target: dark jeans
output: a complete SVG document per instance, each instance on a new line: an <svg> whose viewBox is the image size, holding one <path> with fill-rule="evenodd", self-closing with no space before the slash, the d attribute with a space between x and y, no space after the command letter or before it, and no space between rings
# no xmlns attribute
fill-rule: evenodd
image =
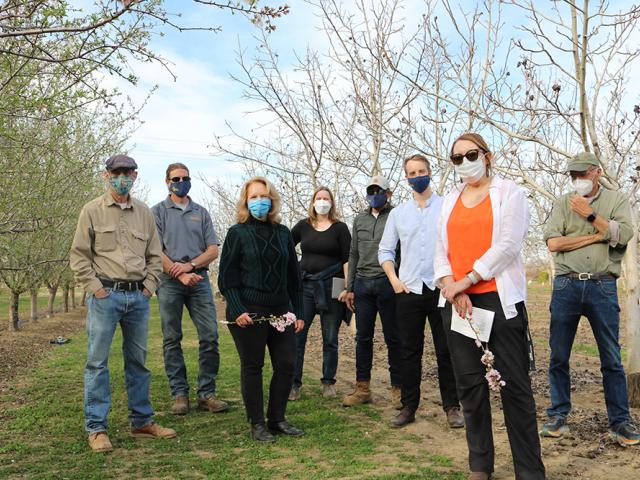
<svg viewBox="0 0 640 480"><path fill-rule="evenodd" d="M529 376L529 361L526 337L527 327L523 304L519 305L517 316L506 320L497 292L469 295L474 306L495 312L489 343L489 348L495 356L494 366L500 373L506 384L501 390L502 407L513 459L516 480L545 479L545 470L541 458L541 451L536 420L536 409ZM465 420L470 470L491 473L494 469L494 451L490 397L485 367L481 362L482 350L476 345L474 340L451 330L451 305L448 301L442 311L444 326L446 330Z"/></svg>
<svg viewBox="0 0 640 480"><path fill-rule="evenodd" d="M378 278L370 278L356 277L354 284L354 290L356 317L356 381L370 381L373 356L373 341L377 314L379 313L384 337L388 352L388 360L391 385L396 386L401 386L401 365L402 351L395 311L396 307L395 292L386 276Z"/></svg>
<svg viewBox="0 0 640 480"><path fill-rule="evenodd" d="M259 322L250 327L242 328L234 324L229 325L229 329L234 340L240 358L241 368L241 390L248 419L252 424L263 423L265 419L263 403L263 387L262 370L264 365L265 347L268 347L273 371L269 391L269 397L267 415L268 420L273 423L284 421L288 399L292 381L295 355L295 334L293 325L287 326L284 332L279 332L267 322ZM275 309L271 311L252 307L249 311L265 315L273 314L280 315L286 311Z"/></svg>
<svg viewBox="0 0 640 480"><path fill-rule="evenodd" d="M456 391L456 383L446 336L443 326L440 310L437 306L439 298L439 289L432 291L424 285L422 294L402 293L396 295L396 315L403 345L402 366L401 397L402 405L416 411L420 401L420 388L422 373L422 359L424 343L424 331L427 317L431 329L436 355L440 391L443 408L447 410L452 407L459 406L458 397Z"/></svg>
<svg viewBox="0 0 640 480"><path fill-rule="evenodd" d="M303 311L304 329L296 335L296 359L293 386L298 387L302 386L302 378L306 345L308 332L316 313L320 314L323 345L323 360L322 369L323 375L320 381L324 384L335 384L335 379L338 363L338 332L344 313L344 303L331 298L331 290L332 278L324 280L326 296L329 301L329 309L321 313L317 309L313 291L313 282L303 281Z"/></svg>
<svg viewBox="0 0 640 480"><path fill-rule="evenodd" d="M549 375L551 406L547 411L549 416L567 417L571 409L569 360L577 328L581 315L587 317L594 335L599 352L605 399L610 426L626 423L630 420L625 372L622 365L619 338L619 308L616 283L616 279L590 280L581 280L559 275L554 280L550 309L551 315L549 344L551 349Z"/></svg>
<svg viewBox="0 0 640 480"><path fill-rule="evenodd" d="M185 286L178 280L163 273L157 293L163 336L163 351L165 368L169 381L172 396L188 396L190 388L187 379L187 373L181 343L183 337L182 328L183 307L186 307L197 330L199 342L199 367L197 396L202 397L216 392L216 379L220 361L218 347L218 336L216 312L209 280L207 276L192 287Z"/></svg>

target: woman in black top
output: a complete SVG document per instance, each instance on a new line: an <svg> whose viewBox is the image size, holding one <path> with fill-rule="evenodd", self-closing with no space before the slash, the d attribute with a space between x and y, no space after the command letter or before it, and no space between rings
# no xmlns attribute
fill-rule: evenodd
<svg viewBox="0 0 640 480"><path fill-rule="evenodd" d="M332 298L332 281L333 277L348 278L348 261L351 239L347 225L337 219L334 197L327 187L318 187L313 193L308 211L309 217L298 222L292 230L295 245L300 243L302 255L300 265L303 277L304 304L303 317L305 324L303 330L296 335L296 359L294 380L289 400L299 399L308 330L316 313L320 314L323 343L323 375L321 381L323 385L323 397L335 397L337 393L334 386L338 360L338 333L340 324L346 313L345 305L343 301L346 296L346 290L342 291L337 299Z"/></svg>
<svg viewBox="0 0 640 480"><path fill-rule="evenodd" d="M286 227L279 224L280 213L280 197L269 181L261 177L254 177L246 182L242 188L236 214L238 223L230 228L226 236L220 260L218 285L227 302L226 315L230 330L240 356L242 393L248 418L251 423L251 432L254 440L271 442L275 440L274 433L295 436L303 435L302 431L290 425L285 419L287 400L292 380L295 357L295 332L302 331L304 320L297 320L280 331L267 321L253 321L258 318L279 317L291 312L300 317L302 313L302 285L296 253L291 234ZM262 368L264 363L265 346L269 348L273 372L269 393L269 400L266 425L263 408Z"/></svg>

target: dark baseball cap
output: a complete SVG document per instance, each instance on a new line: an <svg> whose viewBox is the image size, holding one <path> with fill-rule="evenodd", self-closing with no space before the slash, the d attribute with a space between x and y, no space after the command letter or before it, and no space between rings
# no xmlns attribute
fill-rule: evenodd
<svg viewBox="0 0 640 480"><path fill-rule="evenodd" d="M119 168L137 169L138 166L134 159L126 155L118 154L110 157L106 162L105 166L106 170L113 170Z"/></svg>

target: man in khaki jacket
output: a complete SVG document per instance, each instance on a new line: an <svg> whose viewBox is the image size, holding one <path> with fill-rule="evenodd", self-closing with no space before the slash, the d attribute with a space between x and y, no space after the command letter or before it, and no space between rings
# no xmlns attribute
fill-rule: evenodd
<svg viewBox="0 0 640 480"><path fill-rule="evenodd" d="M174 430L161 427L153 422L153 412L149 396L151 373L145 366L149 311L149 299L157 287L162 268L161 249L153 215L144 203L131 197L129 192L137 176L137 163L126 155L114 155L107 160L104 176L109 185L108 192L84 205L80 214L70 254L70 266L87 293L87 316L88 352L84 376L84 401L85 427L91 449L99 452L113 450L107 434L107 418L111 403L108 363L109 350L118 323L122 330L125 379L128 397L129 418L132 437L171 438L177 436Z"/></svg>

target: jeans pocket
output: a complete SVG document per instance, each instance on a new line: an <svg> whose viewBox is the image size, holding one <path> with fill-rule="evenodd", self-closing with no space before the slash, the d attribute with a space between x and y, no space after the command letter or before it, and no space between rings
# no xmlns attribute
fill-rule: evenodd
<svg viewBox="0 0 640 480"><path fill-rule="evenodd" d="M566 276L556 276L553 281L553 290L556 291L560 291L566 288L569 284L571 280L570 277Z"/></svg>
<svg viewBox="0 0 640 480"><path fill-rule="evenodd" d="M93 296L95 300L103 300L108 299L111 295L113 291L113 289L112 288L104 287L103 288L107 293L107 295L103 297L96 297L95 294Z"/></svg>
<svg viewBox="0 0 640 480"><path fill-rule="evenodd" d="M617 295L617 287L615 279L604 279L597 282L598 286L604 295L609 296Z"/></svg>

